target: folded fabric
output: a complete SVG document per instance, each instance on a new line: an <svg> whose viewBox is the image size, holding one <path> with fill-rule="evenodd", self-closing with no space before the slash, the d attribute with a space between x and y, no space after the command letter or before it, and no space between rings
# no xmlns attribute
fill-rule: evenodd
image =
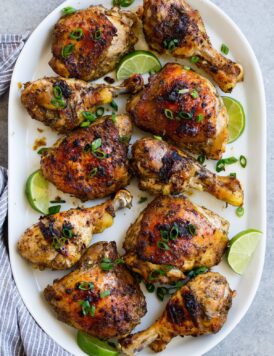
<svg viewBox="0 0 274 356"><path fill-rule="evenodd" d="M0 316L0 355L7 356L67 356L72 355L65 351L58 345L45 333L42 330L34 320L28 311L23 302L16 287L12 274L8 253L7 234L7 230L4 223L7 215L8 194L7 181L8 183L7 171L2 167L0 167ZM8 35L0 35L0 95L3 94L8 87L14 65L28 35L27 33L21 36L12 34Z"/></svg>

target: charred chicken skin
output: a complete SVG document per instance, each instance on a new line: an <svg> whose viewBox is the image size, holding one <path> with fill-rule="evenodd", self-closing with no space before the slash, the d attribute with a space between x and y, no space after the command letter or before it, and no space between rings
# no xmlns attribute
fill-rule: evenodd
<svg viewBox="0 0 274 356"><path fill-rule="evenodd" d="M127 265L135 272L139 273L147 282L152 283L157 282L168 283L185 278L185 273L197 267L204 266L209 268L219 263L227 247L229 223L224 219L211 211L191 203L185 196L158 196L146 208L128 230L123 247L126 251L124 258Z"/></svg>
<svg viewBox="0 0 274 356"><path fill-rule="evenodd" d="M55 26L53 34L52 52L53 56L49 63L52 69L61 76L77 78L87 81L93 80L100 77L113 70L119 61L121 57L131 50L137 41L134 31L137 17L134 13L130 12L121 11L117 8L108 10L101 6L92 6L87 9L78 11L73 14L62 17Z"/></svg>
<svg viewBox="0 0 274 356"><path fill-rule="evenodd" d="M72 195L82 200L82 201L105 197L125 186L129 183L130 178L127 155L129 141L131 136L132 128L130 119L125 115L118 115L114 120L108 116L98 120L87 128L78 129L57 141L54 147L43 152L41 160L41 167L43 175L59 189L64 192Z"/></svg>
<svg viewBox="0 0 274 356"><path fill-rule="evenodd" d="M169 138L179 146L195 153L203 153L209 158L216 159L220 159L225 149L228 138L228 116L227 111L221 98L218 94L214 86L205 78L191 70L187 70L178 64L168 62L160 72L150 77L150 80L145 89L134 96L130 99L127 106L127 110L138 127L146 131Z"/></svg>
<svg viewBox="0 0 274 356"><path fill-rule="evenodd" d="M120 87L114 87L107 85L93 85L80 80L72 79L68 79L60 77L47 77L31 82L25 83L21 96L21 101L32 118L41 122L55 130L61 133L65 133L70 131L79 126L84 121L91 120L95 120L96 116L96 110L98 106L111 103L113 99L113 97L121 93L130 92L134 92L141 89L143 84L139 76L135 75L127 80Z"/></svg>
<svg viewBox="0 0 274 356"><path fill-rule="evenodd" d="M175 57L188 58L198 66L207 72L224 92L231 92L237 83L243 80L243 70L242 66L221 55L218 51L214 49L208 36L202 19L198 11L193 9L185 0L144 0L143 24L146 39L151 48L161 53L168 52Z"/></svg>
<svg viewBox="0 0 274 356"><path fill-rule="evenodd" d="M91 246L84 255L81 260L77 269L55 282L44 290L44 296L57 314L58 319L74 327L100 339L106 339L124 336L130 333L134 327L138 324L146 312L146 304L144 296L138 284L128 271L119 258L115 242L100 242ZM104 265L108 259L109 270L104 270Z"/></svg>
<svg viewBox="0 0 274 356"><path fill-rule="evenodd" d="M193 188L196 189L206 191L214 196L218 199L222 200L232 205L239 206L243 204L244 195L241 184L237 178L229 176L219 176L213 173L200 164L195 159L184 152L162 140L158 140L153 138L148 137L139 140L135 142L132 148L132 167L136 174L140 179L139 188L154 194L178 194L189 190Z"/></svg>
<svg viewBox="0 0 274 356"><path fill-rule="evenodd" d="M148 345L155 352L159 352L165 349L167 344L176 336L196 336L215 333L219 331L227 320L227 316L232 304L232 300L234 293L230 288L228 283L225 277L218 273L213 272L209 272L198 276L186 284L171 297L161 318L157 321L149 328L141 332L128 336L120 341L122 352L126 355L134 355L134 353L141 350Z"/></svg>
<svg viewBox="0 0 274 356"><path fill-rule="evenodd" d="M41 269L49 268L55 270L60 270L70 268L78 262L88 246L94 234L103 232L104 230L112 225L117 210L131 206L132 197L127 190L120 190L115 196L113 200L110 200L102 204L91 208L75 209L51 215L44 216L40 218L39 222L35 224L26 230L18 242L18 250L22 257L32 263L33 267Z"/></svg>

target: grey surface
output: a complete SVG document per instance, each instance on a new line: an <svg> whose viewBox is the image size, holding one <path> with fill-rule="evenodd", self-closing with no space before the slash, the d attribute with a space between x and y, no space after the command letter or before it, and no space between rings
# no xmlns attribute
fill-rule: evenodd
<svg viewBox="0 0 274 356"><path fill-rule="evenodd" d="M218 5L236 22L250 42L256 54L262 68L265 82L268 114L268 189L268 242L264 272L259 290L251 307L245 317L229 336L209 353L208 356L226 355L255 356L274 356L274 315L273 311L274 291L274 243L273 239L274 215L273 203L274 187L273 181L274 173L274 122L272 121L274 109L274 90L273 86L274 76L274 0L263 0L212 0ZM46 15L62 1L52 0L26 0L22 1L10 0L1 0L0 33L11 32L21 33L28 29L33 30ZM7 109L8 93L0 99L0 165L7 166Z"/></svg>

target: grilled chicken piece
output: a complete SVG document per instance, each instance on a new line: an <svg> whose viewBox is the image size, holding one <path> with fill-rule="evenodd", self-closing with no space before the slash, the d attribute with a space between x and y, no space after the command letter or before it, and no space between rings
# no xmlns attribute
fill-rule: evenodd
<svg viewBox="0 0 274 356"><path fill-rule="evenodd" d="M55 26L53 34L52 52L53 56L49 63L51 67L55 72L64 77L70 77L82 79L88 81L96 79L113 70L123 55L133 49L137 39L134 33L134 28L136 24L137 18L135 14L131 12L120 11L118 8L108 10L101 6L92 6L86 9L77 11L76 13L62 17Z"/></svg>
<svg viewBox="0 0 274 356"><path fill-rule="evenodd" d="M172 56L183 58L189 58L196 62L196 65L207 72L224 92L231 92L237 83L243 80L243 69L241 65L226 58L213 48L210 40L208 36L202 19L198 11L193 9L185 0L144 0L144 5L143 22L146 39L151 48L161 53L166 52L170 52Z"/></svg>
<svg viewBox="0 0 274 356"><path fill-rule="evenodd" d="M128 116L124 115L118 115L115 120L108 116L97 120L87 128L78 129L57 141L54 147L43 152L41 160L41 167L43 175L59 189L81 199L82 201L105 197L125 186L129 183L130 178L127 155L129 141L131 136L132 128L131 122Z"/></svg>
<svg viewBox="0 0 274 356"><path fill-rule="evenodd" d="M139 188L150 192L154 194L176 194L190 190L192 188L205 191L213 195L218 199L222 200L232 205L239 206L243 205L243 198L244 194L239 180L230 176L219 176L213 173L201 165L192 157L180 150L164 141L148 137L136 141L132 148L132 166L136 174L140 179Z"/></svg>
<svg viewBox="0 0 274 356"><path fill-rule="evenodd" d="M134 271L142 275L145 281L152 283L157 282L168 283L185 278L185 273L197 267L204 266L209 268L219 263L227 247L229 223L224 219L211 211L192 203L184 196L159 196L152 201L131 226L127 232L123 247L126 251L124 258L127 265Z"/></svg>
<svg viewBox="0 0 274 356"><path fill-rule="evenodd" d="M114 96L119 94L129 92L134 93L143 88L143 83L139 76L136 75L131 77L120 86L115 87L107 85L93 85L80 80L72 79L68 79L60 77L47 77L31 82L25 83L21 98L22 103L25 107L32 118L41 122L55 130L61 133L65 133L70 131L79 126L83 121L87 121L87 114L91 120L95 120L96 116L96 108L101 105L107 104L112 102Z"/></svg>
<svg viewBox="0 0 274 356"><path fill-rule="evenodd" d="M150 77L149 83L144 90L135 95L128 103L127 108L136 125L142 129L157 135L165 136L175 142L179 147L183 147L195 153L204 153L209 158L216 159L220 159L225 149L228 138L228 116L227 111L221 98L218 94L214 86L205 78L190 70L187 70L178 64L168 62L160 72Z"/></svg>
<svg viewBox="0 0 274 356"><path fill-rule="evenodd" d="M51 215L44 216L40 218L39 222L26 230L18 242L18 250L22 257L32 263L33 267L41 269L50 268L54 270L60 270L70 268L80 259L92 239L94 233L98 233L102 232L113 224L113 220L115 216L115 212L120 209L131 206L132 197L127 190L120 190L115 196L113 200L110 200L102 204L91 208L75 209Z"/></svg>
<svg viewBox="0 0 274 356"><path fill-rule="evenodd" d="M197 336L207 334L217 333L222 327L226 321L228 313L231 307L234 293L230 288L228 283L225 277L218 273L213 272L209 272L198 276L186 284L171 297L161 318L157 321L149 328L141 332L129 336L119 341L124 355L131 355L149 345L153 351L159 352L165 349L167 344L176 336Z"/></svg>
<svg viewBox="0 0 274 356"><path fill-rule="evenodd" d="M119 337L129 334L134 327L138 324L146 312L146 304L144 296L138 284L128 271L124 265L117 263L122 261L119 258L115 242L100 242L91 246L82 258L77 269L55 282L44 290L44 295L46 299L57 313L58 319L74 327L100 339L107 339L115 337ZM102 268L104 259L108 259L109 263L110 269L106 270Z"/></svg>

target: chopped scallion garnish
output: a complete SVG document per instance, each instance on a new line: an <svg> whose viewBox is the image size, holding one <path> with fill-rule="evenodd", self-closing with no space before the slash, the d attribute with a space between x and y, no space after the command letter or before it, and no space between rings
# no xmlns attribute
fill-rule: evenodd
<svg viewBox="0 0 274 356"><path fill-rule="evenodd" d="M236 210L236 214L238 217L242 217L244 214L244 208L242 207L238 207Z"/></svg>
<svg viewBox="0 0 274 356"><path fill-rule="evenodd" d="M192 224L188 224L186 227L186 228L190 235L191 234L193 236L195 236L197 232L196 226L195 226Z"/></svg>
<svg viewBox="0 0 274 356"><path fill-rule="evenodd" d="M61 209L61 205L55 205L57 206L53 206L49 207L48 211L48 215L52 215L53 214L59 213L60 209Z"/></svg>
<svg viewBox="0 0 274 356"><path fill-rule="evenodd" d="M74 44L71 44L71 43L67 45L62 48L62 50L61 54L63 58L65 58L69 57L72 53L74 49L75 45L74 47Z"/></svg>
<svg viewBox="0 0 274 356"><path fill-rule="evenodd" d="M96 116L99 117L103 116L103 115L105 111L106 110L102 107L98 107L96 110Z"/></svg>
<svg viewBox="0 0 274 356"><path fill-rule="evenodd" d="M101 293L100 292L100 297L101 299L106 297L110 295L111 293L111 291L109 290L107 290L105 291Z"/></svg>
<svg viewBox="0 0 274 356"><path fill-rule="evenodd" d="M167 109L165 109L164 112L165 116L169 119L172 120L174 117L173 112L171 110Z"/></svg>
<svg viewBox="0 0 274 356"><path fill-rule="evenodd" d="M79 29L77 29L73 31L70 33L70 37L71 39L80 40L83 36L83 31L80 27Z"/></svg>
<svg viewBox="0 0 274 356"><path fill-rule="evenodd" d="M247 158L245 156L241 155L239 159L240 164L242 168L245 168L247 165Z"/></svg>
<svg viewBox="0 0 274 356"><path fill-rule="evenodd" d="M78 285L78 289L86 291L93 289L94 287L93 283L89 282L82 282Z"/></svg>
<svg viewBox="0 0 274 356"><path fill-rule="evenodd" d="M204 154L202 154L197 157L197 161L201 164L204 164L206 158Z"/></svg>
<svg viewBox="0 0 274 356"><path fill-rule="evenodd" d="M226 56L229 52L229 47L224 44L222 44L221 47L221 52L225 54Z"/></svg>
<svg viewBox="0 0 274 356"><path fill-rule="evenodd" d="M195 63L194 64L199 62L200 60L201 59L197 56L192 56L190 59L191 63Z"/></svg>
<svg viewBox="0 0 274 356"><path fill-rule="evenodd" d="M196 118L196 122L202 122L204 119L204 115L202 114L198 114Z"/></svg>
<svg viewBox="0 0 274 356"><path fill-rule="evenodd" d="M70 6L64 8L63 7L62 12L64 16L74 14L77 10L74 8Z"/></svg>

